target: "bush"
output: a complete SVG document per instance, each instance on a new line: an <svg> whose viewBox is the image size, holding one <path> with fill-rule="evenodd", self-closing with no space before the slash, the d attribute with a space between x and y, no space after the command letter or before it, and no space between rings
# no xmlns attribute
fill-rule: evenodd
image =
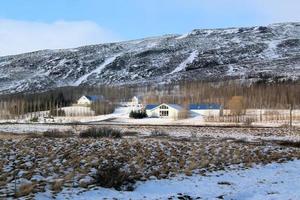
<svg viewBox="0 0 300 200"><path fill-rule="evenodd" d="M96 128L97 127L93 127L91 128L90 128L81 132L80 135L80 137L85 138L90 138L88 137L97 138L101 138L105 137L110 138L121 138L122 136L121 132L118 130L106 127Z"/></svg>
<svg viewBox="0 0 300 200"><path fill-rule="evenodd" d="M139 132L133 131L126 131L122 133L124 134L122 135L127 136L138 136Z"/></svg>
<svg viewBox="0 0 300 200"><path fill-rule="evenodd" d="M26 196L33 192L35 185L36 184L30 183L26 184L20 186L18 191L16 195L18 197Z"/></svg>
<svg viewBox="0 0 300 200"><path fill-rule="evenodd" d="M51 109L49 113L49 116L58 116L56 117L61 116L66 116L65 111L61 109L56 110L58 109Z"/></svg>
<svg viewBox="0 0 300 200"><path fill-rule="evenodd" d="M141 110L139 111L131 111L129 115L130 118L139 119L145 118L148 117L146 111L145 110Z"/></svg>
<svg viewBox="0 0 300 200"><path fill-rule="evenodd" d="M56 130L49 130L43 133L44 138L45 137L52 138L62 138L71 137L73 135L71 131L67 131L63 132Z"/></svg>
<svg viewBox="0 0 300 200"><path fill-rule="evenodd" d="M30 122L38 122L39 119L36 115L34 118L33 116L30 120Z"/></svg>
<svg viewBox="0 0 300 200"><path fill-rule="evenodd" d="M122 190L123 188L126 190L133 190L131 186L129 185L134 183L134 180L130 180L129 178L129 174L128 174L125 172L121 171L119 166L116 166L112 164L107 164L107 165L100 167L99 168L96 174L95 181L96 179L96 184L102 187L107 188L114 188L117 190ZM127 188L125 187L127 184Z"/></svg>

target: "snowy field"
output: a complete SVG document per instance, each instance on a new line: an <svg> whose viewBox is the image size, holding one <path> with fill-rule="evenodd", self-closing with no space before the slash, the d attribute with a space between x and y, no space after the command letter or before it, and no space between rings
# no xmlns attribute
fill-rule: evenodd
<svg viewBox="0 0 300 200"><path fill-rule="evenodd" d="M222 171L211 173L206 176L202 176L198 175L189 177L187 176L180 176L167 180L152 180L138 183L137 188L132 192L120 192L115 190L102 188L96 188L90 191L79 189L67 189L63 191L56 196L57 199L75 199L82 200L105 199L129 199L133 200L146 199L177 199L181 197L187 199L205 199L260 200L296 200L300 199L300 175L299 171L300 167L300 160L296 160L281 164L275 163L269 164L265 166L255 166L254 168L242 170L238 169L236 170ZM49 193L40 193L35 196L38 199L53 199Z"/></svg>

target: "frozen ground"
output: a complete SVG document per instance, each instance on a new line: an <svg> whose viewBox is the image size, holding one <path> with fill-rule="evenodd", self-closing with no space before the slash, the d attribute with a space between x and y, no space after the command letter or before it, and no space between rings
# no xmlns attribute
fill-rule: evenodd
<svg viewBox="0 0 300 200"><path fill-rule="evenodd" d="M264 166L257 166L253 168L244 170L235 170L214 172L205 176L196 175L190 177L182 176L167 180L152 180L139 183L134 192L121 192L110 189L98 188L91 191L86 191L78 189L66 189L57 195L57 199L79 199L83 200L105 198L110 199L114 198L119 199L166 199L170 198L175 199L179 197L187 197L203 199L235 199L242 200L246 199L265 200L279 200L288 199L295 200L300 199L300 175L299 171L300 165L300 159L286 163L275 163ZM53 197L47 193L40 193L36 195L36 199L50 199Z"/></svg>

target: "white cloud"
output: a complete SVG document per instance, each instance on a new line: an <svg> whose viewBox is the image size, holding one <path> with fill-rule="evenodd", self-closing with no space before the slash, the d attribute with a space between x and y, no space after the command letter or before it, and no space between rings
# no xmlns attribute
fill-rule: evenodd
<svg viewBox="0 0 300 200"><path fill-rule="evenodd" d="M120 38L109 30L101 27L95 23L90 21L75 21L71 22L63 21L59 21L51 23L12 20L6 19L0 19L0 56L15 54L45 49L49 49L70 48L85 45L109 42L118 41Z"/></svg>

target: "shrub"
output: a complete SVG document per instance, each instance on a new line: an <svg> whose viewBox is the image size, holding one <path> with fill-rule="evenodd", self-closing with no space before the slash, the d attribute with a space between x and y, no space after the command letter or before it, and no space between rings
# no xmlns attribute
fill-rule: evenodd
<svg viewBox="0 0 300 200"><path fill-rule="evenodd" d="M94 127L90 128L81 132L80 135L80 137L85 138L91 137L94 138L101 138L105 137L112 138L121 138L122 136L121 132L118 130L106 127L96 128L97 127Z"/></svg>
<svg viewBox="0 0 300 200"><path fill-rule="evenodd" d="M36 115L34 118L33 116L30 120L30 122L38 122L39 119Z"/></svg>
<svg viewBox="0 0 300 200"><path fill-rule="evenodd" d="M107 164L107 165L100 167L99 168L96 174L95 180L97 185L98 185L105 188L114 188L117 190L122 190L122 186L129 185L130 183L134 183L134 181L129 179L129 174L120 170L120 167L112 164Z"/></svg>
<svg viewBox="0 0 300 200"><path fill-rule="evenodd" d="M56 193L61 191L64 183L64 181L60 179L59 179L55 181L54 181L51 188L52 190L52 191L56 192Z"/></svg>
<svg viewBox="0 0 300 200"><path fill-rule="evenodd" d="M145 110L141 110L139 111L131 111L129 115L130 118L139 119L145 118L148 117L146 111Z"/></svg>
<svg viewBox="0 0 300 200"><path fill-rule="evenodd" d="M49 130L43 133L44 138L45 137L54 138L62 138L71 137L73 135L71 131L67 131L63 132L56 130Z"/></svg>
<svg viewBox="0 0 300 200"><path fill-rule="evenodd" d="M126 131L122 133L124 134L122 135L127 136L137 136L139 133L135 131Z"/></svg>
<svg viewBox="0 0 300 200"><path fill-rule="evenodd" d="M20 186L18 191L16 195L18 197L26 196L33 192L35 185L36 184L30 183L26 184Z"/></svg>

